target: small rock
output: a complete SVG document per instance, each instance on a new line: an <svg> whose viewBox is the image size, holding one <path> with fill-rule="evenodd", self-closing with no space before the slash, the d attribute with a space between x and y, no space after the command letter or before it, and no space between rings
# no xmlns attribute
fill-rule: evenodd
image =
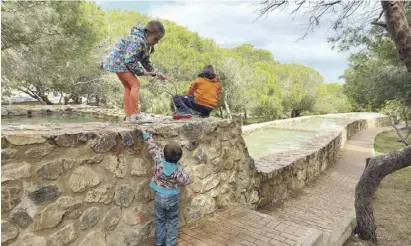
<svg viewBox="0 0 411 246"><path fill-rule="evenodd" d="M20 228L24 229L28 227L33 221L31 217L29 215L25 210L20 209L12 213L10 220L14 223L17 224Z"/></svg>
<svg viewBox="0 0 411 246"><path fill-rule="evenodd" d="M195 151L194 156L194 158L197 163L198 164L207 163L207 156L201 148L199 148Z"/></svg>
<svg viewBox="0 0 411 246"><path fill-rule="evenodd" d="M114 189L113 185L110 185L106 184L108 185L103 185L87 192L85 198L85 202L90 202L88 203L96 202L101 203L108 204L112 201L114 194Z"/></svg>
<svg viewBox="0 0 411 246"><path fill-rule="evenodd" d="M148 218L149 218L147 214L139 210L137 209L139 208L128 209L123 215L123 218L124 222L128 225L136 225L144 222L148 220Z"/></svg>
<svg viewBox="0 0 411 246"><path fill-rule="evenodd" d="M108 240L109 246L132 246L136 245L137 246L141 241L141 237L139 236L134 228L126 227L124 227L119 230L113 233L108 235Z"/></svg>
<svg viewBox="0 0 411 246"><path fill-rule="evenodd" d="M124 207L128 207L131 203L133 201L134 197L135 194L133 189L128 185L118 185L115 190L115 194L114 199L115 197L115 203L120 206Z"/></svg>
<svg viewBox="0 0 411 246"><path fill-rule="evenodd" d="M42 143L46 142L46 138L41 137L43 136L37 135L25 134L21 134L19 135L7 135L5 136L8 142L9 142L14 145L28 145L33 144Z"/></svg>
<svg viewBox="0 0 411 246"><path fill-rule="evenodd" d="M2 164L5 161L9 161L14 159L15 158L17 154L17 150L15 149L1 149L1 154Z"/></svg>
<svg viewBox="0 0 411 246"><path fill-rule="evenodd" d="M82 241L80 242L79 246L106 246L105 236L103 232L99 231L93 231L86 235Z"/></svg>
<svg viewBox="0 0 411 246"><path fill-rule="evenodd" d="M199 165L195 166L194 166L192 170L193 176L196 176L200 178L201 179L203 179L207 177L211 174L212 171L204 164Z"/></svg>
<svg viewBox="0 0 411 246"><path fill-rule="evenodd" d="M19 183L15 182L8 182L6 183L1 185L1 211L2 213L11 211L21 200L22 191L21 186Z"/></svg>
<svg viewBox="0 0 411 246"><path fill-rule="evenodd" d="M258 191L254 190L251 193L247 202L253 204L255 204L259 202L259 198Z"/></svg>
<svg viewBox="0 0 411 246"><path fill-rule="evenodd" d="M1 183L11 180L16 180L28 178L32 177L30 171L31 167L29 164L25 162L20 162L22 163L13 163L2 166L1 167Z"/></svg>
<svg viewBox="0 0 411 246"><path fill-rule="evenodd" d="M229 192L230 188L230 187L227 183L223 183L221 186L220 191L222 194Z"/></svg>
<svg viewBox="0 0 411 246"><path fill-rule="evenodd" d="M54 138L54 142L55 142L57 146L62 147L74 147L81 143L83 143L87 142L87 136L82 133L78 134L65 134L57 136Z"/></svg>
<svg viewBox="0 0 411 246"><path fill-rule="evenodd" d="M61 209L65 211L65 216L69 219L74 219L79 217L82 213L83 204L82 200L76 198L65 196L61 197L55 202L60 206Z"/></svg>
<svg viewBox="0 0 411 246"><path fill-rule="evenodd" d="M195 181L197 182L193 182L190 186L193 191L197 193L199 193L202 189L202 182L200 181Z"/></svg>
<svg viewBox="0 0 411 246"><path fill-rule="evenodd" d="M120 220L121 214L121 209L117 207L113 207L115 208L110 209L107 213L103 219L102 224L103 229L107 231L111 231L115 229Z"/></svg>
<svg viewBox="0 0 411 246"><path fill-rule="evenodd" d="M233 198L233 197L232 193L223 193L225 194L220 194L217 198L217 205L220 207L227 207L231 202L232 204Z"/></svg>
<svg viewBox="0 0 411 246"><path fill-rule="evenodd" d="M100 214L100 208L96 207L91 207L87 209L86 209L83 214L80 218L80 228L83 230L90 228L97 224L98 220L99 222Z"/></svg>
<svg viewBox="0 0 411 246"><path fill-rule="evenodd" d="M51 200L57 197L61 194L60 188L55 184L45 184L41 185L35 186L30 186L27 188L28 196L35 204L40 204L44 202L44 201Z"/></svg>
<svg viewBox="0 0 411 246"><path fill-rule="evenodd" d="M155 195L153 191L149 186L149 180L144 180L137 184L137 186L135 194L136 200L137 198L139 202L148 202L154 199L154 195Z"/></svg>
<svg viewBox="0 0 411 246"><path fill-rule="evenodd" d="M27 234L21 235L17 241L10 245L13 246L47 246L47 242L45 238L41 236L36 236L35 234L29 233Z"/></svg>
<svg viewBox="0 0 411 246"><path fill-rule="evenodd" d="M135 230L139 236L145 236L149 235L152 230L153 230L154 226L154 225L153 221L149 220L146 221L140 224L134 226Z"/></svg>
<svg viewBox="0 0 411 246"><path fill-rule="evenodd" d="M63 173L63 172L68 170L72 168L75 162L75 160L62 158L63 159L58 159L44 164L39 168L37 172L38 176L48 180L55 180L59 178Z"/></svg>
<svg viewBox="0 0 411 246"><path fill-rule="evenodd" d="M89 164L94 164L102 162L104 158L104 155L98 154L96 155L91 158L87 158L80 160L80 165Z"/></svg>
<svg viewBox="0 0 411 246"><path fill-rule="evenodd" d="M201 209L199 210L203 213L201 214L208 214L214 211L214 210L216 206L214 198L210 197L206 195L198 195L193 198L191 202L191 206L197 209Z"/></svg>
<svg viewBox="0 0 411 246"><path fill-rule="evenodd" d="M90 145L93 150L98 153L102 153L110 151L115 145L116 143L116 138L117 134L115 133L104 133L100 135L99 134L98 138L92 140Z"/></svg>
<svg viewBox="0 0 411 246"><path fill-rule="evenodd" d="M202 192L205 192L210 190L214 188L219 184L221 179L220 177L220 173L218 173L206 178L202 181L203 183L203 187Z"/></svg>
<svg viewBox="0 0 411 246"><path fill-rule="evenodd" d="M49 154L55 147L52 145L47 144L47 145L42 146L38 147L34 147L26 151L25 154L26 158L36 158L43 157Z"/></svg>
<svg viewBox="0 0 411 246"><path fill-rule="evenodd" d="M197 140L201 139L202 133L202 126L201 128L198 124L194 124L190 123L188 124L184 124L182 128L183 135L184 134L187 138L187 139L192 141L193 140Z"/></svg>
<svg viewBox="0 0 411 246"><path fill-rule="evenodd" d="M229 160L224 161L224 168L228 170L229 170L233 169L234 165L234 163L232 159L227 159Z"/></svg>
<svg viewBox="0 0 411 246"><path fill-rule="evenodd" d="M131 167L131 176L139 176L137 177L145 176L148 172L148 170L144 163L144 160L140 158L136 158L131 156L128 158L133 159L125 162L130 163Z"/></svg>
<svg viewBox="0 0 411 246"><path fill-rule="evenodd" d="M95 187L96 186L100 183L100 179L97 173L92 170L89 168L82 166L80 166L74 171L70 177L69 182L69 186L73 192L80 192L84 191L89 188Z"/></svg>
<svg viewBox="0 0 411 246"><path fill-rule="evenodd" d="M37 213L34 218L34 231L38 231L47 228L53 228L59 224L62 219L65 212L57 203L53 203L48 205L44 208L44 209Z"/></svg>
<svg viewBox="0 0 411 246"><path fill-rule="evenodd" d="M221 168L220 163L220 158L216 158L214 159L213 159L211 163L212 163L213 168L213 172L216 173L220 172Z"/></svg>
<svg viewBox="0 0 411 246"><path fill-rule="evenodd" d="M48 239L48 246L63 246L75 241L77 239L78 235L74 227L74 223L72 223L63 227L63 228L56 232L51 235Z"/></svg>
<svg viewBox="0 0 411 246"><path fill-rule="evenodd" d="M221 128L227 128L229 126L230 122L229 120L225 119L226 120L221 120L218 122L218 126Z"/></svg>
<svg viewBox="0 0 411 246"><path fill-rule="evenodd" d="M14 225L7 221L1 221L1 243L4 243L17 237L19 233L19 232L18 228L14 226Z"/></svg>
<svg viewBox="0 0 411 246"><path fill-rule="evenodd" d="M212 197L214 198L216 197L220 194L220 190L219 187L217 187L212 189L211 189L208 194Z"/></svg>
<svg viewBox="0 0 411 246"><path fill-rule="evenodd" d="M103 162L105 167L105 169L109 171L115 175L115 177L122 178L123 178L126 176L127 172L127 166L125 162L117 156L110 155L108 156L107 156Z"/></svg>
<svg viewBox="0 0 411 246"><path fill-rule="evenodd" d="M172 138L178 136L178 134L177 130L173 127L166 125L168 126L165 126L155 127L155 130L156 134L163 136L165 138Z"/></svg>

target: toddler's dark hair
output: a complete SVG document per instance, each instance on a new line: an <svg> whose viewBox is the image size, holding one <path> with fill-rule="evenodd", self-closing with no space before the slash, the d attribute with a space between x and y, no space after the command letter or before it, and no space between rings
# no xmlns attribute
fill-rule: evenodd
<svg viewBox="0 0 411 246"><path fill-rule="evenodd" d="M215 74L214 69L212 65L208 65L204 66L204 67L202 72L205 73L214 74L214 72Z"/></svg>
<svg viewBox="0 0 411 246"><path fill-rule="evenodd" d="M170 141L165 145L164 150L164 157L167 162L176 163L181 159L183 152L181 146L175 141Z"/></svg>

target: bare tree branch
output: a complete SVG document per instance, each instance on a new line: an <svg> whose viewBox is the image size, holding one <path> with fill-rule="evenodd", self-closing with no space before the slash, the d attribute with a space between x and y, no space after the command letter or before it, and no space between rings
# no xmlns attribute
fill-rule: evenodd
<svg viewBox="0 0 411 246"><path fill-rule="evenodd" d="M378 22L374 21L376 22L371 22L372 25L380 26L387 30L389 30L387 28L387 24L382 22Z"/></svg>

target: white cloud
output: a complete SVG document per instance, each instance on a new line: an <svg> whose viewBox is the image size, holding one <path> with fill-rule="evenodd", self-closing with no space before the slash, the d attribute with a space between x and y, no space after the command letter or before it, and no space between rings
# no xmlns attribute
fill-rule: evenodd
<svg viewBox="0 0 411 246"><path fill-rule="evenodd" d="M213 38L220 46L227 47L232 47L246 43L251 43L256 47L270 50L273 54L275 59L283 63L294 62L298 62L317 69L325 78L326 82L332 82L337 81L339 76L343 74L344 69L348 66L347 53L340 53L331 49L331 45L326 42L327 26L318 28L315 32L303 40L297 41L305 33L308 22L303 18L296 18L294 21L288 13L279 11L273 12L266 18L256 19L259 14L255 12L256 7L246 2L196 2L184 2L157 4L151 7L148 12L150 16L168 19L199 33L202 37Z"/></svg>

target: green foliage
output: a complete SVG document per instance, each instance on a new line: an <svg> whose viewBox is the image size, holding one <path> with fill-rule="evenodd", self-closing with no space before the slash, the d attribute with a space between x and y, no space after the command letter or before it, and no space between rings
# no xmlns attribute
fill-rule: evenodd
<svg viewBox="0 0 411 246"><path fill-rule="evenodd" d="M314 113L318 114L337 113L349 112L352 110L351 105L347 97L344 93L344 89L342 84L332 83L322 85L320 89L318 94L318 98L314 106Z"/></svg>
<svg viewBox="0 0 411 246"><path fill-rule="evenodd" d="M403 120L407 123L411 117L411 108L410 106L406 104L404 100L400 100L396 99L398 100L392 100L386 101L384 106L382 107L381 112L386 114L390 116L396 116L398 119Z"/></svg>

